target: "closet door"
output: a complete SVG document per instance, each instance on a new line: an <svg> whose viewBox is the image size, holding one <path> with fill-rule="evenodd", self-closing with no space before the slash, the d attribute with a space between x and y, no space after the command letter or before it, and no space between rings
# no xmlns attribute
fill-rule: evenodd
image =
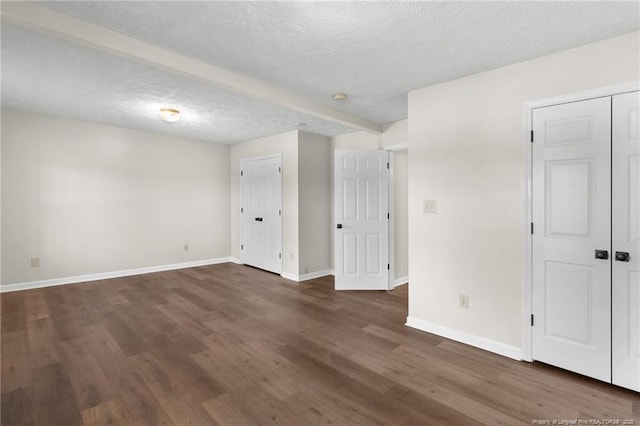
<svg viewBox="0 0 640 426"><path fill-rule="evenodd" d="M532 271L534 320L532 354L534 359L605 381L611 381L611 179L610 139L611 135L611 98L607 97L537 109L533 110L533 219L534 225Z"/></svg>
<svg viewBox="0 0 640 426"><path fill-rule="evenodd" d="M242 160L240 164L241 174L241 261L246 264L279 274L282 272L282 176L281 157L277 157Z"/></svg>
<svg viewBox="0 0 640 426"><path fill-rule="evenodd" d="M613 96L612 159L612 213L613 217L612 228L613 257L612 270L612 382L617 385L640 391L640 121L639 117L640 101L640 92Z"/></svg>

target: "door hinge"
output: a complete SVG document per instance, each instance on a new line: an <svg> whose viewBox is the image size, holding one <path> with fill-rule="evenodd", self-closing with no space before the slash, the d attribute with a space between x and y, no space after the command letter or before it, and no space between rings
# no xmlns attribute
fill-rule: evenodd
<svg viewBox="0 0 640 426"><path fill-rule="evenodd" d="M278 172L281 173L281 168L280 165L278 168Z"/></svg>
<svg viewBox="0 0 640 426"><path fill-rule="evenodd" d="M279 211L279 216L283 215L282 214L282 212L280 209Z"/></svg>
<svg viewBox="0 0 640 426"><path fill-rule="evenodd" d="M279 259L283 258L282 257L282 253L279 253Z"/></svg>
<svg viewBox="0 0 640 426"><path fill-rule="evenodd" d="M387 214L387 218L389 221L390 217L390 215L388 212Z"/></svg>
<svg viewBox="0 0 640 426"><path fill-rule="evenodd" d="M535 315L531 314L531 326L534 326L534 316Z"/></svg>
<svg viewBox="0 0 640 426"><path fill-rule="evenodd" d="M387 162L387 170L391 169L390 168L390 164L391 163Z"/></svg>
<svg viewBox="0 0 640 426"><path fill-rule="evenodd" d="M241 244L241 250L243 250L243 244Z"/></svg>
<svg viewBox="0 0 640 426"><path fill-rule="evenodd" d="M243 213L243 208L241 206L241 213Z"/></svg>
<svg viewBox="0 0 640 426"><path fill-rule="evenodd" d="M390 265L388 262L387 269L390 270Z"/></svg>
<svg viewBox="0 0 640 426"><path fill-rule="evenodd" d="M533 143L534 141L534 132L532 129L530 132L530 142Z"/></svg>
<svg viewBox="0 0 640 426"><path fill-rule="evenodd" d="M242 169L240 174L242 175L240 176L243 176L243 172Z"/></svg>
<svg viewBox="0 0 640 426"><path fill-rule="evenodd" d="M534 234L534 224L532 221L530 225L530 230L531 234Z"/></svg>

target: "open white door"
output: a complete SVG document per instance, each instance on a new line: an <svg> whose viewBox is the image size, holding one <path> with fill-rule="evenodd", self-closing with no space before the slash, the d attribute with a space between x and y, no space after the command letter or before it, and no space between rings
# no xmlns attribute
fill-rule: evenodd
<svg viewBox="0 0 640 426"><path fill-rule="evenodd" d="M536 109L532 112L534 137L533 146L533 310L534 318L532 355L534 359L605 381L611 381L611 182L611 98L607 97Z"/></svg>
<svg viewBox="0 0 640 426"><path fill-rule="evenodd" d="M640 92L634 92L613 97L612 158L612 209L613 213L612 234L613 249L612 280L612 336L612 383L640 392Z"/></svg>
<svg viewBox="0 0 640 426"><path fill-rule="evenodd" d="M388 189L389 183L387 151L368 151L336 149L335 154L335 179L334 183L335 201L335 290L389 290L389 210Z"/></svg>
<svg viewBox="0 0 640 426"><path fill-rule="evenodd" d="M240 164L241 176L241 259L242 263L280 274L282 269L282 179L281 156L273 157L241 160Z"/></svg>

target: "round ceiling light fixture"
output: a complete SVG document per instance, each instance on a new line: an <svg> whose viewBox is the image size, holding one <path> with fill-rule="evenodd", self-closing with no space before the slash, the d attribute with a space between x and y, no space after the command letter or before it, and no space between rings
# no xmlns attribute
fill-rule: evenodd
<svg viewBox="0 0 640 426"><path fill-rule="evenodd" d="M161 119L167 122L175 122L179 120L180 118L180 112L178 109L172 108L160 108L160 115Z"/></svg>
<svg viewBox="0 0 640 426"><path fill-rule="evenodd" d="M333 95L333 99L337 101L343 101L347 100L348 96L347 94L343 93L336 93Z"/></svg>

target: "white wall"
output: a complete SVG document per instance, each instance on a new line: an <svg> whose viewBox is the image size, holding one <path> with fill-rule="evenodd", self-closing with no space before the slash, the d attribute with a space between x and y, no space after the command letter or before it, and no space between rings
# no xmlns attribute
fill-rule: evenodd
<svg viewBox="0 0 640 426"><path fill-rule="evenodd" d="M395 122L387 123L382 126L382 133L376 134L364 131L359 131L335 136L331 138L333 148L378 150L377 149L388 148L408 143L408 120L401 120Z"/></svg>
<svg viewBox="0 0 640 426"><path fill-rule="evenodd" d="M388 149L392 147L396 147L399 145L406 145L408 142L408 119L398 121L389 123L383 125L383 132L380 136L380 147Z"/></svg>
<svg viewBox="0 0 640 426"><path fill-rule="evenodd" d="M523 102L616 84L640 80L640 32L615 38L415 91L409 93L409 316L429 324L517 348L522 345L522 280L523 208L525 195L523 189ZM437 200L437 214L422 214L423 200ZM458 309L458 296L461 292L470 295L470 309Z"/></svg>
<svg viewBox="0 0 640 426"><path fill-rule="evenodd" d="M299 247L300 255L299 270L301 275L322 271L331 270L330 245L332 230L330 205L331 201L330 185L331 179L331 144L329 138L299 131L298 151L299 201Z"/></svg>
<svg viewBox="0 0 640 426"><path fill-rule="evenodd" d="M2 284L27 282L225 257L229 257L229 146L213 143L3 109L2 116ZM31 268L29 260L34 257L40 257L40 268ZM184 244L189 244L190 251L183 251Z"/></svg>
<svg viewBox="0 0 640 426"><path fill-rule="evenodd" d="M345 149L359 149L376 150L381 148L381 140L380 135L375 134L363 131L359 131L335 136L331 138L332 148L336 149L340 148Z"/></svg>
<svg viewBox="0 0 640 426"><path fill-rule="evenodd" d="M230 151L231 200L230 206L231 256L240 259L240 173L239 164L241 159L260 157L278 154L282 154L283 180L283 274L299 276L299 246L298 179L298 130L288 132L232 145Z"/></svg>

